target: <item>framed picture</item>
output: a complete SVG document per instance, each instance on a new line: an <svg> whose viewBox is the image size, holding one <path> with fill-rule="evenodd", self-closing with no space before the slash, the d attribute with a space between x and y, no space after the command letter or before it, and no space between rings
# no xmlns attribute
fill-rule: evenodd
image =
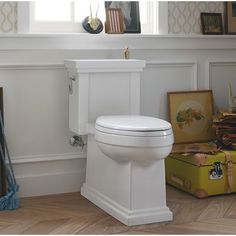
<svg viewBox="0 0 236 236"><path fill-rule="evenodd" d="M140 23L139 6L139 2L137 1L105 1L105 8L117 8L121 9L123 17L123 23L124 33L140 33L141 31Z"/></svg>
<svg viewBox="0 0 236 236"><path fill-rule="evenodd" d="M174 139L175 143L184 143L203 142L207 142L212 138L213 134L212 126L213 114L213 96L211 90L199 90L197 91L190 91L172 92L168 92L168 98L169 116L173 131L174 135Z"/></svg>
<svg viewBox="0 0 236 236"><path fill-rule="evenodd" d="M226 2L224 3L225 17L225 33L230 34L236 34L236 2Z"/></svg>
<svg viewBox="0 0 236 236"><path fill-rule="evenodd" d="M115 8L106 8L106 18L105 29L106 33L113 34L119 34L124 32L123 27L123 18L122 14L121 9Z"/></svg>
<svg viewBox="0 0 236 236"><path fill-rule="evenodd" d="M223 34L222 13L201 13L201 21L202 33L205 34Z"/></svg>

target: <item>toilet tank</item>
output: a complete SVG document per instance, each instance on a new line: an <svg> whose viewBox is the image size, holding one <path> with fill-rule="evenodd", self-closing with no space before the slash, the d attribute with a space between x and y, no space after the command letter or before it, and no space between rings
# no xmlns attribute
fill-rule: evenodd
<svg viewBox="0 0 236 236"><path fill-rule="evenodd" d="M69 127L72 132L81 135L88 135L88 123L94 123L97 117L103 115L140 115L140 75L145 65L145 61L141 60L135 60L131 59L127 60L119 59L103 59L99 60L65 60L65 66L68 72L69 100Z"/></svg>

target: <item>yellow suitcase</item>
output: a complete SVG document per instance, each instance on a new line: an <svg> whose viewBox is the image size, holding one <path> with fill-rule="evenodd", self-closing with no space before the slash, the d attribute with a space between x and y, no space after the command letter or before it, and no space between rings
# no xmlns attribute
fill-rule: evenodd
<svg viewBox="0 0 236 236"><path fill-rule="evenodd" d="M213 195L236 192L236 151L221 151L214 155L202 154L190 154L186 156L179 154L170 154L165 160L166 175L166 179L167 183L175 187L185 191L199 198L204 198Z"/></svg>

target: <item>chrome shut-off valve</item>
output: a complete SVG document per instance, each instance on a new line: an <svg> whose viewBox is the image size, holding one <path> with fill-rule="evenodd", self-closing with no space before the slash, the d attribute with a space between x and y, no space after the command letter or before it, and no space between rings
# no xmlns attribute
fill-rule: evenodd
<svg viewBox="0 0 236 236"><path fill-rule="evenodd" d="M75 76L70 76L69 79L69 93L72 94L73 94L73 81L77 80L76 79Z"/></svg>
<svg viewBox="0 0 236 236"><path fill-rule="evenodd" d="M83 136L79 136L76 135L72 136L71 136L69 141L71 146L75 146L73 147L77 146L82 147L82 149L87 145L84 141L82 137Z"/></svg>

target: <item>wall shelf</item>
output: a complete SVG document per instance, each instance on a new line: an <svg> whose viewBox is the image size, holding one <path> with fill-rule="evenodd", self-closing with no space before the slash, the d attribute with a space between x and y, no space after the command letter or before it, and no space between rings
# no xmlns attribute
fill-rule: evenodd
<svg viewBox="0 0 236 236"><path fill-rule="evenodd" d="M236 49L236 35L161 35L139 34L130 34L114 35L102 34L94 35L81 33L79 34L4 34L0 35L0 50L108 50L115 50L127 47L134 49L144 49L148 50L157 49L170 49L174 50L189 49Z"/></svg>

